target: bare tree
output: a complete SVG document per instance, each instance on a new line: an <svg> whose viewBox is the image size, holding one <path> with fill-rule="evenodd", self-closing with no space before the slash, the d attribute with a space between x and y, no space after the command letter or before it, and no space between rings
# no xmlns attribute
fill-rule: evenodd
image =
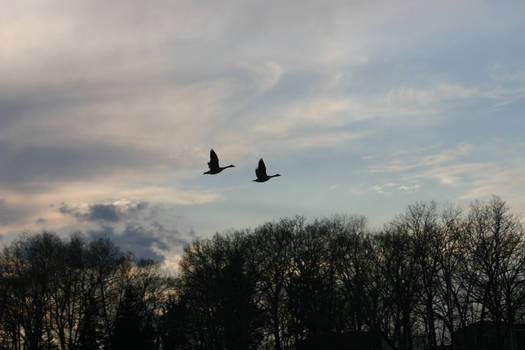
<svg viewBox="0 0 525 350"><path fill-rule="evenodd" d="M502 345L502 325L512 326L515 321L516 311L523 307L523 285L524 277L523 273L524 259L524 232L521 223L509 210L505 203L499 197L493 197L489 202L474 202L471 206L468 217L467 233L472 243L471 253L476 280L475 291L476 301L480 306L480 312L479 319L482 321L488 318L494 322L496 327L498 346Z"/></svg>
<svg viewBox="0 0 525 350"><path fill-rule="evenodd" d="M235 233L229 236L223 237L216 235L212 240L198 241L186 247L181 265L179 300L185 303L183 309L188 311L187 320L189 347L196 349L248 349L257 347L260 340L259 311L255 298L255 292L256 282L253 274L249 274L246 262L246 241L242 233Z"/></svg>
<svg viewBox="0 0 525 350"><path fill-rule="evenodd" d="M415 261L414 248L414 242L401 225L392 224L385 229L379 238L379 252L381 259L382 276L386 280L384 293L385 303L389 310L390 328L387 333L390 334L395 343L399 348L408 350L412 349L413 327L415 320L415 309L419 300L422 285L419 268Z"/></svg>
<svg viewBox="0 0 525 350"><path fill-rule="evenodd" d="M185 248L177 278L165 278L159 274L158 265L151 261L136 260L132 254L123 252L108 239L87 240L78 234L64 240L51 233L23 236L0 252L0 349L91 349L95 348L194 349L290 349L311 339L355 331L383 332L400 350L411 350L416 345L425 349L435 349L440 345L461 343L460 329L476 322L481 333L484 325L494 325L500 347L508 330L524 320L525 312L525 232L522 224L501 199L495 197L485 202L475 201L466 212L451 206L439 213L435 202L415 203L377 232L370 231L363 216L338 216L308 221L302 217L287 218L264 224L252 230L216 234L212 239L196 240Z"/></svg>
<svg viewBox="0 0 525 350"><path fill-rule="evenodd" d="M275 349L289 348L292 344L292 338L287 327L288 320L287 299L286 289L289 284L289 278L292 272L291 268L294 246L299 243L295 239L297 232L303 230L305 219L301 217L290 219L283 219L278 222L267 223L259 227L254 231L249 248L250 263L250 270L257 278L257 293L261 308L269 318L269 332L272 336Z"/></svg>

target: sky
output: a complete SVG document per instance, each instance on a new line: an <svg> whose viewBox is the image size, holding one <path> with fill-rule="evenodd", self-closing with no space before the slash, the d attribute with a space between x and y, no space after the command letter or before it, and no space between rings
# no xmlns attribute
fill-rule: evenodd
<svg viewBox="0 0 525 350"><path fill-rule="evenodd" d="M0 17L0 243L7 244L24 232L52 231L64 236L77 232L92 237L109 236L119 246L140 256L175 265L185 243L233 229L244 229L287 216L302 215L312 218L335 214L366 215L371 225L381 226L418 200L461 205L498 195L521 217L525 212L525 39L525 1L185 1L94 0L84 1L3 1ZM211 147L217 152L221 165L235 164L216 176L205 175ZM283 175L264 183L255 183L254 169L262 156L269 172Z"/></svg>

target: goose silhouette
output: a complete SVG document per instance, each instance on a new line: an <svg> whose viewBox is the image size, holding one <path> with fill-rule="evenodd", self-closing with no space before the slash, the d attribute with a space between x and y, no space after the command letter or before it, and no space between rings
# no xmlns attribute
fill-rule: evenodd
<svg viewBox="0 0 525 350"><path fill-rule="evenodd" d="M255 169L255 174L256 172L257 179L253 180L255 182L265 182L269 180L270 178L280 176L280 174L271 175L267 175L266 171L266 167L262 158L261 157L258 164L258 168Z"/></svg>
<svg viewBox="0 0 525 350"><path fill-rule="evenodd" d="M236 166L232 165L229 165L225 167L220 167L219 164L219 160L214 150L212 148L210 151L210 160L208 163L209 170L203 173L204 174L209 174L211 175L220 173L223 170L227 168L234 167Z"/></svg>

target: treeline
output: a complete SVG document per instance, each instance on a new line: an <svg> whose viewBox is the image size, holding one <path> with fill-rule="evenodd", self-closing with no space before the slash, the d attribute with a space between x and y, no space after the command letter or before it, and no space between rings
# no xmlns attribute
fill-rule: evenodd
<svg viewBox="0 0 525 350"><path fill-rule="evenodd" d="M88 242L76 235L66 241L47 233L24 238L7 247L0 256L0 339L4 349L292 349L304 340L321 335L360 331L382 332L398 349L413 349L415 342L429 349L454 342L454 331L479 321L491 321L496 327L499 341L503 342L503 330L522 322L525 315L525 234L522 224L501 199L495 197L488 202L474 202L465 212L452 206L441 210L433 203L416 203L379 230L370 230L364 217L344 216L313 220L297 217L264 224L254 229L215 235L212 239L195 241L186 247L176 277L164 277L154 263L136 260L104 239Z"/></svg>
<svg viewBox="0 0 525 350"><path fill-rule="evenodd" d="M74 235L68 240L63 240L51 233L43 233L32 236L25 236L4 249L0 256L0 349L95 349L99 348L116 349L154 349L159 342L161 331L159 316L168 298L167 292L171 285L169 280L161 277L155 264L146 260L135 260L131 254L123 252L106 238L87 242L81 235Z"/></svg>

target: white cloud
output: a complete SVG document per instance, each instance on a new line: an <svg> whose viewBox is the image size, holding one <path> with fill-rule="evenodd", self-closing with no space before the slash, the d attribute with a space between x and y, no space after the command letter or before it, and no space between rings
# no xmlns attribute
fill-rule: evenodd
<svg viewBox="0 0 525 350"><path fill-rule="evenodd" d="M409 154L398 153L395 158L385 164L377 164L369 166L369 171L372 173L385 172L397 172L412 171L431 167L433 170L447 164L471 153L475 150L475 146L467 143L462 143L453 148L441 150L437 153L428 155L414 154L413 151L409 151ZM427 151L425 148L418 151L423 152Z"/></svg>
<svg viewBox="0 0 525 350"><path fill-rule="evenodd" d="M405 185L400 185L393 183L386 183L382 185L376 185L371 188L374 191L379 194L386 194L390 195L394 193L395 190L402 192L408 193L412 193L418 191L421 186L419 185L421 184Z"/></svg>
<svg viewBox="0 0 525 350"><path fill-rule="evenodd" d="M444 101L451 100L459 100L472 97L476 94L477 89L467 88L457 84L439 83L429 88L416 88L403 86L390 90L386 96L386 101L387 105L398 106L408 104L415 104L421 106L425 106Z"/></svg>
<svg viewBox="0 0 525 350"><path fill-rule="evenodd" d="M450 176L446 176L442 177L438 180L442 183L448 185L456 183L460 180L459 179L458 177Z"/></svg>
<svg viewBox="0 0 525 350"><path fill-rule="evenodd" d="M347 126L359 121L374 119L395 120L399 127L405 127L411 124L436 123L443 118L443 112L455 103L476 97L487 96L488 91L480 91L476 88L470 88L457 84L438 82L428 87L419 88L404 86L394 88L385 93L369 96L361 96L349 94L341 94L339 86L342 74L336 74L335 83L328 84L326 89L321 90L319 94L313 96L309 95L301 99L289 101L284 104L269 108L255 115L256 122L253 128L255 135L260 134L264 136L291 136L296 129L312 129L311 133L304 136L310 137L320 130L332 129Z"/></svg>
<svg viewBox="0 0 525 350"><path fill-rule="evenodd" d="M389 192L385 192L382 186L376 185L372 187L373 190L379 194L384 194Z"/></svg>
<svg viewBox="0 0 525 350"><path fill-rule="evenodd" d="M416 184L412 185L402 185L398 187L397 188L402 191L409 192L413 192L418 191L421 186L419 184Z"/></svg>

